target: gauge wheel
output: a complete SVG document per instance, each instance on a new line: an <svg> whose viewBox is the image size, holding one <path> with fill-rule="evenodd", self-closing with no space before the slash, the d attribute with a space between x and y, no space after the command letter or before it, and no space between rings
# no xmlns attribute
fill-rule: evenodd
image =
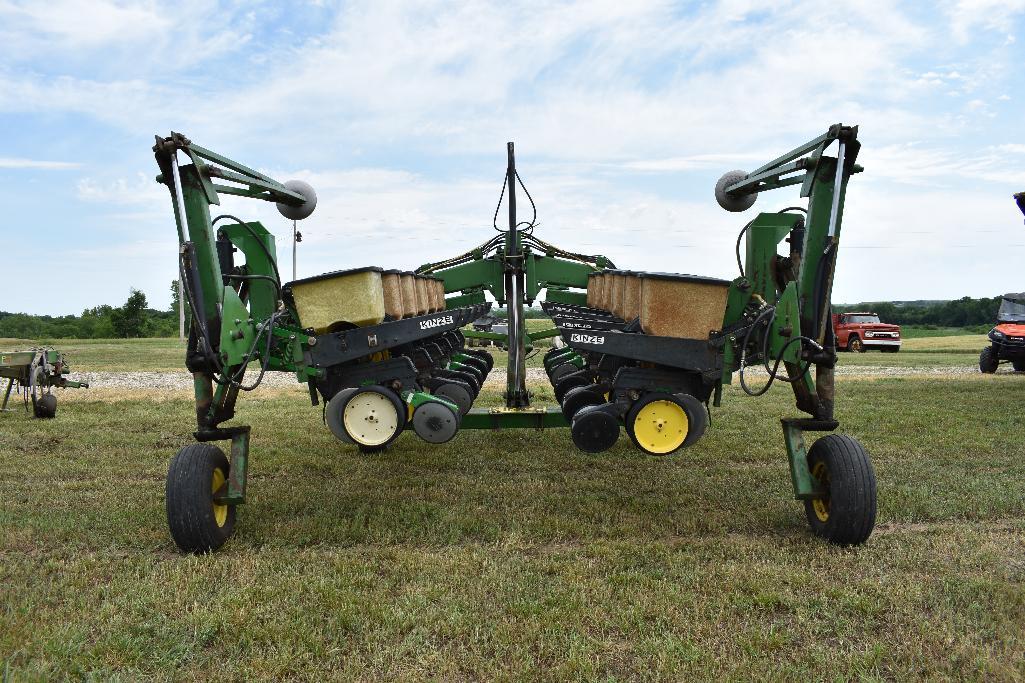
<svg viewBox="0 0 1025 683"><path fill-rule="evenodd" d="M625 421L628 435L639 450L652 455L667 455L698 440L704 432L707 425L707 414L702 404L695 397L685 394L671 394L659 392L652 392L641 397L628 412Z"/></svg>
<svg viewBox="0 0 1025 683"><path fill-rule="evenodd" d="M358 390L355 388L347 388L339 391L328 401L325 407L324 420L332 434L338 439L344 443L352 444L355 443L346 430L344 426L342 418L345 404L351 395Z"/></svg>
<svg viewBox="0 0 1025 683"><path fill-rule="evenodd" d="M192 553L208 553L221 547L233 533L236 516L236 505L215 503L214 496L226 491L229 468L228 460L221 449L210 443L198 443L186 446L179 450L171 462L166 480L165 495L168 524L173 540L182 551Z"/></svg>
<svg viewBox="0 0 1025 683"><path fill-rule="evenodd" d="M349 396L344 404L341 418L343 427L350 439L366 452L370 452L382 450L399 436L406 422L406 406L394 392L380 386L373 385L359 388Z"/></svg>
<svg viewBox="0 0 1025 683"><path fill-rule="evenodd" d="M877 504L875 475L868 454L858 441L846 435L830 434L816 441L808 451L807 462L818 495L804 501L807 519L814 534L833 544L844 546L861 544L867 540L874 528Z"/></svg>

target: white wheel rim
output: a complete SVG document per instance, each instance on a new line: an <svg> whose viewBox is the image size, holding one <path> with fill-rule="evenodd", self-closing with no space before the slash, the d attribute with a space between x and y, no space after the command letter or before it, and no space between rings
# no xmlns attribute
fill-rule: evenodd
<svg viewBox="0 0 1025 683"><path fill-rule="evenodd" d="M346 404L343 413L343 424L350 437L358 444L365 446L377 446L388 442L399 428L399 417L394 404L387 395L374 391L357 392Z"/></svg>

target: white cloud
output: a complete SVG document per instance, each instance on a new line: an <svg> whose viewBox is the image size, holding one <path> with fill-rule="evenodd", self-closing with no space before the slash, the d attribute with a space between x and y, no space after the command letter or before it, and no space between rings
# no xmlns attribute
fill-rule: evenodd
<svg viewBox="0 0 1025 683"><path fill-rule="evenodd" d="M15 169L67 170L79 168L83 164L75 162L39 160L23 158L0 157L0 168Z"/></svg>

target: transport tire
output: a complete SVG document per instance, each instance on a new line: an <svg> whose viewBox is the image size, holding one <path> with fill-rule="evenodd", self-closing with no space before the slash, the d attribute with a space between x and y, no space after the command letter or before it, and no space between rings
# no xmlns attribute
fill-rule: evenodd
<svg viewBox="0 0 1025 683"><path fill-rule="evenodd" d="M55 395L51 393L47 393L38 397L34 402L33 411L35 417L47 419L56 417L57 403L57 399Z"/></svg>
<svg viewBox="0 0 1025 683"><path fill-rule="evenodd" d="M805 501L806 516L814 534L833 544L844 546L863 544L872 533L876 517L877 500L875 475L868 454L858 441L846 435L830 434L816 441L809 450L807 458L813 481L825 493L820 497Z"/></svg>
<svg viewBox="0 0 1025 683"><path fill-rule="evenodd" d="M228 460L220 448L210 443L198 443L183 447L172 459L167 476L165 494L167 518L171 536L178 547L184 552L201 554L210 552L221 547L233 533L236 516L236 505L217 505L213 498L215 493L226 486L229 470Z"/></svg>
<svg viewBox="0 0 1025 683"><path fill-rule="evenodd" d="M707 427L707 413L703 405L694 397L687 394L671 394L659 392L651 392L641 397L629 410L625 420L628 435L639 450L651 455L668 455L679 449L690 445L700 439Z"/></svg>
<svg viewBox="0 0 1025 683"><path fill-rule="evenodd" d="M983 349L980 355L979 364L980 370L982 373L989 374L995 373L999 365L999 359L992 346Z"/></svg>
<svg viewBox="0 0 1025 683"><path fill-rule="evenodd" d="M348 397L342 411L342 425L349 437L365 452L373 452L382 450L399 436L406 422L406 406L395 393L381 386L372 385L359 388Z"/></svg>

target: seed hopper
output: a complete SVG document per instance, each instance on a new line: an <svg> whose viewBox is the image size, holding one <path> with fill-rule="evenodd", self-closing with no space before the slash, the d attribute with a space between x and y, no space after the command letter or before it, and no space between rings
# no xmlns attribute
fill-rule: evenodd
<svg viewBox="0 0 1025 683"><path fill-rule="evenodd" d="M323 404L325 425L342 444L368 452L384 449L407 430L430 443L446 443L464 429L568 428L577 448L593 454L610 448L624 431L638 450L663 456L696 443L708 428L710 407L722 404L723 387L737 379L746 394L763 395L775 381L789 383L802 416L781 420L795 497L803 502L813 533L840 545L864 543L875 525L875 478L867 451L852 437L829 433L806 448L804 432L833 432L835 343L830 322L830 302L847 181L859 171L857 127L840 125L750 173L735 171L722 176L714 191L718 204L728 211L747 211L761 192L798 185L806 206L758 214L743 227L737 240L738 277L730 281L683 274L620 270L606 257L563 250L534 235L535 220L521 220L517 206L518 189L534 204L517 174L513 144L508 144L506 175L492 238L463 254L410 271L375 267L349 269L284 283L278 272L273 237L262 224L210 213L223 193L275 202L284 217L297 221L310 215L317 204L314 189L299 180L282 183L174 134L156 139L157 180L169 189L180 243L179 264L185 293L195 312L185 357L195 384L197 443L182 448L170 462L166 492L168 521L174 541L185 551L204 552L219 548L233 532L237 506L245 502L251 427L230 425L239 393L256 388L267 371L291 372L308 387L312 405ZM467 341L492 340L509 349L503 407L473 408L494 357ZM543 361L560 405L535 406L527 385L526 356L543 337L555 340ZM543 294L542 306L554 322L549 330L527 332L523 313ZM507 310L506 331L470 328L495 306ZM763 368L755 389L745 371L753 365ZM504 202L508 211L507 225L499 229L497 217ZM230 441L230 457L215 444Z"/></svg>
<svg viewBox="0 0 1025 683"><path fill-rule="evenodd" d="M0 380L7 379L7 385L0 407L0 411L8 411L8 404L13 391L17 387L23 396L26 408L31 404L33 414L40 418L52 418L56 416L57 400L52 388L88 388L88 382L74 381L66 377L70 372L70 368L62 353L51 348L36 348L28 350L0 352Z"/></svg>

